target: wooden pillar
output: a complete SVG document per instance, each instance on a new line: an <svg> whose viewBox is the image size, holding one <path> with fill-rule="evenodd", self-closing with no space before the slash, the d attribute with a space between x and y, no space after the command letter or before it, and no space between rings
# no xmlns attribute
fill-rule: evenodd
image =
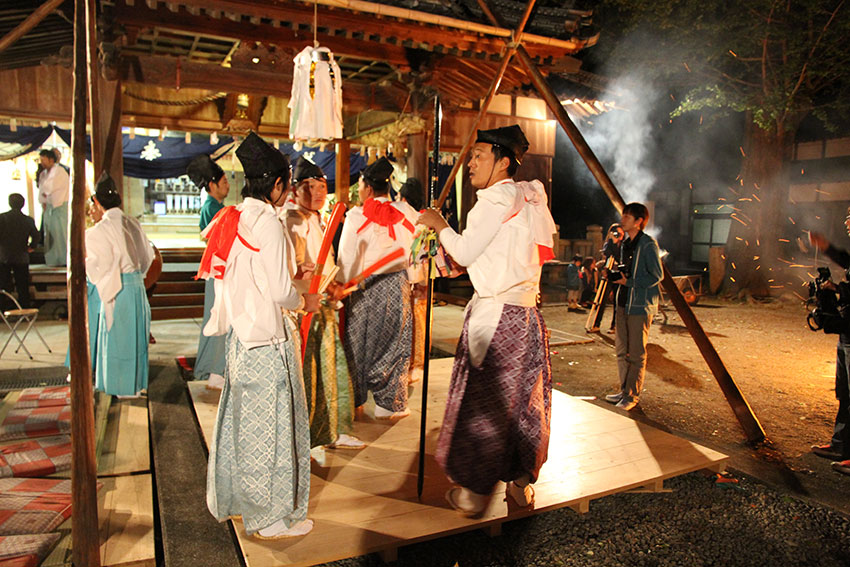
<svg viewBox="0 0 850 567"><path fill-rule="evenodd" d="M407 146L408 150L407 159L407 174L408 178L417 178L425 189L428 185L428 149L425 131L420 133L408 135L407 140ZM427 203L426 195L424 193L422 203Z"/></svg>
<svg viewBox="0 0 850 567"><path fill-rule="evenodd" d="M348 191L350 184L350 141L346 139L339 139L336 144L335 188L338 202L343 202L348 208L349 204L349 195Z"/></svg>
<svg viewBox="0 0 850 567"><path fill-rule="evenodd" d="M27 191L27 197L28 216L35 218L35 196L33 179L27 166L26 160L22 159L22 167L25 178Z"/></svg>
<svg viewBox="0 0 850 567"><path fill-rule="evenodd" d="M86 53L87 49L86 17L88 9L96 0L74 0L74 34L72 132L73 169L71 174L70 223L69 237L70 260L68 265L69 345L71 376L72 504L73 564L78 567L100 567L100 562L97 505L93 395L87 321L87 292L85 266L85 204L86 200L85 169L87 69Z"/></svg>
<svg viewBox="0 0 850 567"><path fill-rule="evenodd" d="M88 105L91 124L91 153L95 180L97 180L103 170L103 142L101 122L101 114L100 77L97 46L96 11L97 2L86 1L86 56L88 71Z"/></svg>
<svg viewBox="0 0 850 567"><path fill-rule="evenodd" d="M122 108L121 103L121 81L108 81L98 76L100 101L98 105L99 115L97 120L101 141L100 148L99 161L115 182L123 201L128 202L124 194L123 171L123 141L121 127ZM95 180L101 175L96 171Z"/></svg>

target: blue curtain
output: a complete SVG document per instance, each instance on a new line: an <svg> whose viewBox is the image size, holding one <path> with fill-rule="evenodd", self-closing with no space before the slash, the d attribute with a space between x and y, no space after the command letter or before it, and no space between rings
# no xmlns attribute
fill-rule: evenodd
<svg viewBox="0 0 850 567"><path fill-rule="evenodd" d="M37 149L42 146L51 134L53 130L51 126L41 127L17 127L16 131L12 131L8 125L0 125L0 161L12 159Z"/></svg>
<svg viewBox="0 0 850 567"><path fill-rule="evenodd" d="M178 177L184 174L190 161L200 154L211 154L234 140L228 136L220 136L217 144L209 144L209 135L191 134L191 143L187 144L183 136L177 137L166 137L161 141L157 137L135 136L132 140L128 134L123 134L123 149L124 175L144 179L156 179ZM69 146L71 141L71 132L60 128L56 128L57 134ZM90 136L86 137L86 158L91 160Z"/></svg>

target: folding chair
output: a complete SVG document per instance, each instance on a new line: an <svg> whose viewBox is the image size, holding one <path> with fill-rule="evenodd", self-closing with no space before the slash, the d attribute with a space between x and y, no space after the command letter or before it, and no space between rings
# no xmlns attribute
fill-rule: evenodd
<svg viewBox="0 0 850 567"><path fill-rule="evenodd" d="M35 308L23 309L14 296L4 290L0 289L0 294L9 298L15 305L17 309L5 310L0 310L0 316L10 331L10 335L5 343L3 348L0 352L1 358L13 337L17 340L19 344L15 351L17 354L22 347L31 360L34 359L24 343L31 329L34 330L45 346L50 354L52 352L45 340L36 327L33 326L36 321L38 314L38 309ZM18 335L18 329L23 323L27 323L22 337Z"/></svg>

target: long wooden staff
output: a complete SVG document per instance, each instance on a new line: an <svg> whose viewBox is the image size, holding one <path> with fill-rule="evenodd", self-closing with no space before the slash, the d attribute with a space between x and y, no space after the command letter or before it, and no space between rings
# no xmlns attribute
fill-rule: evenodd
<svg viewBox="0 0 850 567"><path fill-rule="evenodd" d="M417 497L421 500L424 483L424 473L427 425L427 408L430 362L430 351L433 289L432 270L433 260L430 258L430 248L426 256L428 264L427 263L426 323L424 337L424 351L422 390L418 467L417 482ZM442 114L439 94L435 97L434 112L434 141L429 188L429 205L434 207L434 200L438 181L441 120ZM428 246L427 239L424 246Z"/></svg>
<svg viewBox="0 0 850 567"><path fill-rule="evenodd" d="M338 226L342 219L345 210L345 206L342 202L338 202L334 207L331 213L330 218L325 228L322 241L311 281L309 288L308 293L313 294L317 293L321 282L325 264L330 251L332 242ZM302 320L300 332L302 341L302 361L305 355L307 338L313 314L308 312L304 316Z"/></svg>

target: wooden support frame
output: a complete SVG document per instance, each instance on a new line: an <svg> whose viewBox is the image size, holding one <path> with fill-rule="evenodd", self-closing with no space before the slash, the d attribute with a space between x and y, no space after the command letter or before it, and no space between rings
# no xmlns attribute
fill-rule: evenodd
<svg viewBox="0 0 850 567"><path fill-rule="evenodd" d="M72 494L73 563L79 566L100 567L99 530L98 526L93 396L87 322L87 293L85 263L85 203L86 199L85 173L87 62L87 32L86 17L94 8L94 0L74 0L74 96L72 112L72 153L73 157L70 232L70 255L68 285L71 384Z"/></svg>
<svg viewBox="0 0 850 567"><path fill-rule="evenodd" d="M349 202L349 194L348 189L350 185L350 152L351 148L349 140L345 139L341 139L336 142L335 189L337 198L337 202L343 202L348 208Z"/></svg>
<svg viewBox="0 0 850 567"><path fill-rule="evenodd" d="M47 0L29 15L26 19L0 39L0 54L4 51L36 26L55 10L58 6L62 4L63 0Z"/></svg>
<svg viewBox="0 0 850 567"><path fill-rule="evenodd" d="M663 263L664 276L661 283L699 349L750 442L762 442L766 437L765 432L749 404L740 390L690 307L685 300L666 267ZM517 55L532 82L551 110L589 169L618 211L622 211L625 202L614 184L576 126L572 122L549 85L521 44L517 49ZM491 22L498 26L499 19L487 0L478 0L479 5Z"/></svg>

